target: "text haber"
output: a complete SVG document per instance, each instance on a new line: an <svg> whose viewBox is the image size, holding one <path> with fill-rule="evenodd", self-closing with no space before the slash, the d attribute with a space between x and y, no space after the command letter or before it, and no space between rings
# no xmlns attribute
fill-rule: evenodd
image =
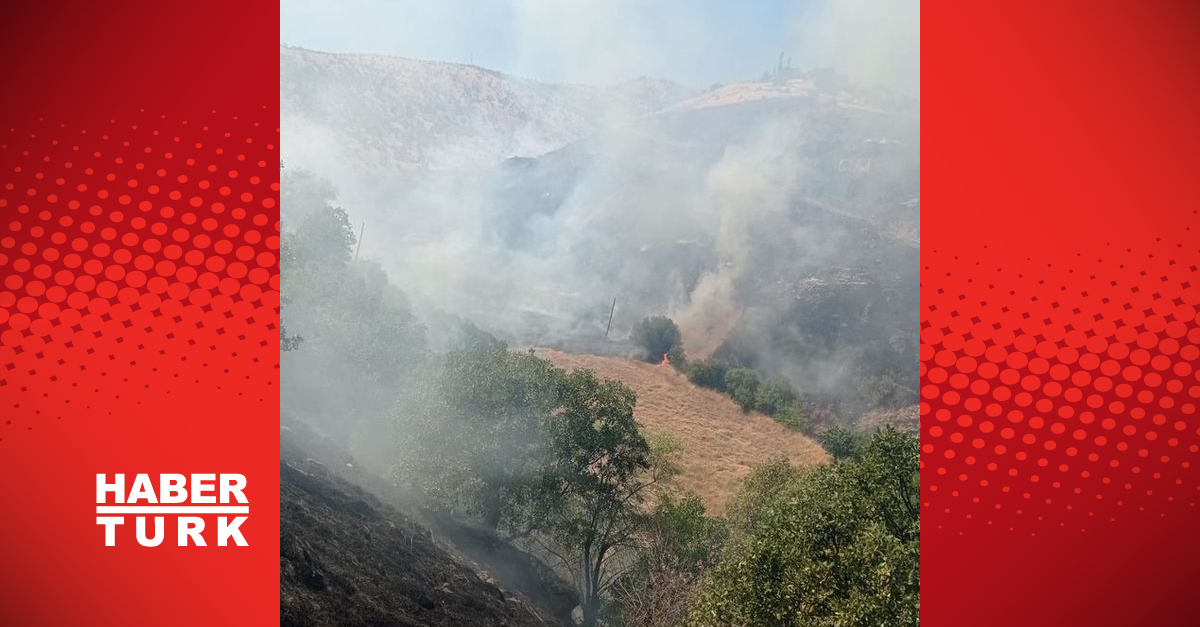
<svg viewBox="0 0 1200 627"><path fill-rule="evenodd" d="M157 492L149 474L137 474L126 491L125 475L118 473L109 482L107 474L96 474L97 524L105 527L105 546L116 546L117 526L125 524L124 514L136 515L136 539L141 546L152 547L160 545L164 539L164 521L167 515L177 517L177 546L208 546L202 534L206 528L204 515L217 515L216 540L218 546L227 546L231 539L236 546L249 546L239 528L248 518L248 501L244 493L246 478L241 474L194 473L189 476L181 474L158 474ZM146 534L147 517L153 517L154 529L153 535ZM230 523L229 515L247 514L235 517Z"/></svg>

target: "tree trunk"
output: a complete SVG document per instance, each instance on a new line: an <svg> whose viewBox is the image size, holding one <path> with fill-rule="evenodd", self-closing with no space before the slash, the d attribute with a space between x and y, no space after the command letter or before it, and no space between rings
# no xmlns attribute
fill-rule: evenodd
<svg viewBox="0 0 1200 627"><path fill-rule="evenodd" d="M598 621L599 617L600 604L598 599L588 594L582 601L581 605L583 616L583 627L595 627Z"/></svg>
<svg viewBox="0 0 1200 627"><path fill-rule="evenodd" d="M593 573L592 560L592 549L590 541L584 546L582 565L581 607L583 615L583 627L595 627L599 618L600 600L597 590L598 586Z"/></svg>
<svg viewBox="0 0 1200 627"><path fill-rule="evenodd" d="M497 486L490 485L485 487L483 498L483 521L486 528L493 532L497 532L501 518L502 506L501 489Z"/></svg>

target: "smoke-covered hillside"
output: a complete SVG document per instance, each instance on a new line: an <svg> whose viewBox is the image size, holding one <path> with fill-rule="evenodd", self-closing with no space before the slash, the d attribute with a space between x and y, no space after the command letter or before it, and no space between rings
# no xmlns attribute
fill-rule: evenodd
<svg viewBox="0 0 1200 627"><path fill-rule="evenodd" d="M668 81L641 79L608 88L567 85L549 85L474 66L376 55L332 54L284 46L280 47L281 111L282 125L290 140L284 143L284 159L302 165L337 165L360 175L387 177L418 169L441 170L486 167L510 156L536 156L593 133L607 124L622 122L660 109L688 95L687 89ZM345 171L326 173L337 177Z"/></svg>
<svg viewBox="0 0 1200 627"><path fill-rule="evenodd" d="M917 273L919 237L920 151L919 101L852 84L832 71L801 72L780 67L758 79L687 93L671 84L647 81L612 89L541 85L473 67L378 57L326 54L283 48L281 90L285 113L299 120L285 125L285 161L331 182L354 223L366 222L363 255L376 259L426 322L445 314L466 318L516 345L547 345L616 353L633 323L647 314L668 314L681 323L687 352L786 376L803 392L848 402L848 412L915 402ZM285 203L285 229L303 203ZM614 298L617 303L612 332L603 337Z"/></svg>

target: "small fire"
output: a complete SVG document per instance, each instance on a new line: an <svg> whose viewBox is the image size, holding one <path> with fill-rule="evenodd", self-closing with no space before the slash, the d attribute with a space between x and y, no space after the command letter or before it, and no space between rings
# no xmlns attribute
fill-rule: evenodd
<svg viewBox="0 0 1200 627"><path fill-rule="evenodd" d="M670 366L670 359L668 354L664 352L662 360L659 365L662 366Z"/></svg>

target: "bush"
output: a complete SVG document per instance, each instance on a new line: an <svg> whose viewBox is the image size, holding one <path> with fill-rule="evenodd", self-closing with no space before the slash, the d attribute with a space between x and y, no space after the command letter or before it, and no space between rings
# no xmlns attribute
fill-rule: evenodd
<svg viewBox="0 0 1200 627"><path fill-rule="evenodd" d="M798 398L789 381L783 377L775 377L765 381L759 386L756 397L756 406L759 411L770 416L775 416L796 404Z"/></svg>
<svg viewBox="0 0 1200 627"><path fill-rule="evenodd" d="M850 459L858 459L860 452L860 442L858 437L848 430L840 427L834 427L823 432L819 439L821 444L835 460Z"/></svg>
<svg viewBox="0 0 1200 627"><path fill-rule="evenodd" d="M807 414L800 408L799 403L795 403L780 410L774 417L776 421L791 429L796 430L811 436L813 431L813 426L811 421Z"/></svg>
<svg viewBox="0 0 1200 627"><path fill-rule="evenodd" d="M673 368L681 372L687 372L687 359L681 344L676 344L667 353L669 361Z"/></svg>
<svg viewBox="0 0 1200 627"><path fill-rule="evenodd" d="M681 333L677 325L669 318L662 316L653 316L642 319L633 329L632 337L635 342L646 350L646 361L653 363L658 363L676 347L681 347L682 341Z"/></svg>
<svg viewBox="0 0 1200 627"><path fill-rule="evenodd" d="M704 361L694 362L688 367L687 376L692 383L698 386L722 392L726 391L726 379L727 366L710 358Z"/></svg>
<svg viewBox="0 0 1200 627"><path fill-rule="evenodd" d="M655 549L668 551L682 567L693 572L715 563L729 535L728 527L724 519L707 516L702 502L698 496L686 494L679 498L667 493L651 513L648 526Z"/></svg>
<svg viewBox="0 0 1200 627"><path fill-rule="evenodd" d="M788 484L801 476L802 470L791 465L787 457L775 457L753 468L742 484L741 488L731 499L727 507L726 515L732 530L739 534L744 534L752 531L761 518L765 505L777 501L780 493Z"/></svg>
<svg viewBox="0 0 1200 627"><path fill-rule="evenodd" d="M748 412L755 408L757 401L757 394L760 383L759 375L754 370L747 368L735 368L727 371L725 376L726 390L733 399L744 411Z"/></svg>
<svg viewBox="0 0 1200 627"><path fill-rule="evenodd" d="M609 619L602 624L630 627L678 627L686 617L705 572L717 560L729 537L729 526L723 519L707 516L699 498L690 494L678 498L667 493L646 519L636 560L628 572L615 581L611 589L613 602L610 606Z"/></svg>
<svg viewBox="0 0 1200 627"><path fill-rule="evenodd" d="M705 574L697 599L684 623L687 627L767 626L810 627L887 625L897 627L918 627L920 611L920 564L919 443L916 437L902 435L890 429L876 433L865 446L860 460L797 471L778 461L753 473L729 510L740 538L725 549L720 563Z"/></svg>

